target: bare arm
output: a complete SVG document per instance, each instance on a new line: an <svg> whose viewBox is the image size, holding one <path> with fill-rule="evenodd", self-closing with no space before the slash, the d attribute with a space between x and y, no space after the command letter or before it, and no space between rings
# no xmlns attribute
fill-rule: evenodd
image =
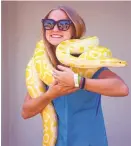
<svg viewBox="0 0 131 146"><path fill-rule="evenodd" d="M31 98L27 92L27 94L25 98L24 103L22 109L22 117L25 119L32 117L40 113L52 100L63 95L71 93L79 89L73 87L67 86L63 86L59 85L59 83L55 81L54 81L52 85L49 87L48 91L47 91L41 96L37 98Z"/></svg>
<svg viewBox="0 0 131 146"><path fill-rule="evenodd" d="M90 79L86 78L85 89L86 89L90 91L94 92L107 96L113 96L115 97L120 96L118 97L123 96L127 96L129 92L129 90L127 86L121 78L113 72L109 70L105 70L101 72L98 79Z"/></svg>
<svg viewBox="0 0 131 146"><path fill-rule="evenodd" d="M113 72L109 70L105 70L101 72L98 78L99 79L92 79L86 78L85 87L85 89L90 91L94 92L107 96L115 96L113 97L127 96L129 94L129 90L128 87L122 79L117 75ZM65 85L74 86L74 77L73 79L74 74L72 70L70 68L58 65L58 68L59 70L54 69L53 74L53 75L58 82Z"/></svg>
<svg viewBox="0 0 131 146"><path fill-rule="evenodd" d="M29 118L36 115L42 111L51 100L51 99L47 93L44 94L44 95L37 98L31 98L29 94L27 92L27 96L26 94L24 102L22 109L22 117L25 119Z"/></svg>

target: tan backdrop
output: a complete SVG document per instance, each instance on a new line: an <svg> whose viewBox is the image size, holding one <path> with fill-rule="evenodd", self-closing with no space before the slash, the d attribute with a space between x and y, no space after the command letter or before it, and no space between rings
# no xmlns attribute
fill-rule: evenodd
<svg viewBox="0 0 131 146"><path fill-rule="evenodd" d="M125 68L113 68L112 70L114 71L123 78L130 88L131 86L130 78L131 70L131 58L129 52L131 48L131 2L26 2L2 2L2 146L40 146L42 138L42 126L41 119L39 115L35 117L28 120L23 120L20 113L26 91L25 82L25 67L33 53L34 48L36 43L41 37L41 18L52 8L58 5L62 4L70 6L74 8L81 14L85 21L88 29L87 34L91 36L95 35L99 37L102 45L109 47L112 51L114 55L118 57L128 61L129 65ZM106 97L102 97L102 102L106 125L109 142L109 146L131 146L131 100L130 96L122 98Z"/></svg>

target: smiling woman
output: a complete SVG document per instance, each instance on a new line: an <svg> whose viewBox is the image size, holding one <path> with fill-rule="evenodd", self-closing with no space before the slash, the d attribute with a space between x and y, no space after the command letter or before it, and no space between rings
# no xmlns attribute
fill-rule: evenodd
<svg viewBox="0 0 131 146"><path fill-rule="evenodd" d="M53 27L49 29L50 28L46 29L48 28L44 26L44 27L46 30L45 34L48 42L52 44L53 45L57 45L61 42L70 38L73 36L73 30L72 32L73 28L72 25L71 21L72 22L67 16L64 11L59 10L55 10L53 11L49 14L48 19L44 21L44 24L47 23L45 24L49 23L48 20L49 22L50 20L50 24L52 20L52 25ZM68 24L68 28L67 26Z"/></svg>
<svg viewBox="0 0 131 146"><path fill-rule="evenodd" d="M71 39L80 39L86 31L85 24L82 18L71 8L65 6L61 6L57 8L50 11L45 17L42 21L43 39L44 43L47 53L48 57L55 69L53 70L54 82L50 86L46 88L46 92L37 98L32 99L28 93L27 94L23 105L22 114L23 118L27 119L38 114L51 102L54 104L55 110L57 114L58 124L58 130L57 141L52 145L59 146L108 146L102 110L101 105L101 95L112 96L116 97L120 96L124 96L128 95L128 87L120 77L106 67L101 68L93 75L91 79L87 78L80 77L80 86L76 87L74 81L74 72L68 67L64 67L58 60L56 56L56 47L63 41Z"/></svg>
<svg viewBox="0 0 131 146"><path fill-rule="evenodd" d="M86 29L85 24L83 20L74 10L69 8L69 7L64 6L60 6L60 7L53 9L48 13L42 21L43 23L43 36L45 45L47 49L47 52L54 66L57 67L55 66L61 63L57 60L55 53L56 46L61 42L65 40L71 39L75 38L74 39L82 37L86 31Z"/></svg>

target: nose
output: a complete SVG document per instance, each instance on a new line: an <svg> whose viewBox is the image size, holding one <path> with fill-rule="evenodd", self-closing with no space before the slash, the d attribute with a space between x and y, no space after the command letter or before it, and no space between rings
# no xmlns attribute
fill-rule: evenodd
<svg viewBox="0 0 131 146"><path fill-rule="evenodd" d="M55 31L59 31L58 26L56 24L53 29Z"/></svg>

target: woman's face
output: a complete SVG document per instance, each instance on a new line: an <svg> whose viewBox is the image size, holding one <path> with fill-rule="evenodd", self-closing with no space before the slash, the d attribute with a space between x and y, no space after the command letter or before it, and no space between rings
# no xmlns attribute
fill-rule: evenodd
<svg viewBox="0 0 131 146"><path fill-rule="evenodd" d="M72 38L73 34L73 27L71 23L70 26L67 30L63 31L64 30L59 30L57 25L55 25L53 29L49 30L46 30L45 32L46 38L50 44L54 45L55 46L56 46L62 42L62 41L67 40ZM49 14L48 19L52 19L56 21L66 19L64 20L69 20L69 19L64 11L60 10L55 10L53 11ZM67 22L60 22L59 26L60 25L61 28L61 24L65 24Z"/></svg>

